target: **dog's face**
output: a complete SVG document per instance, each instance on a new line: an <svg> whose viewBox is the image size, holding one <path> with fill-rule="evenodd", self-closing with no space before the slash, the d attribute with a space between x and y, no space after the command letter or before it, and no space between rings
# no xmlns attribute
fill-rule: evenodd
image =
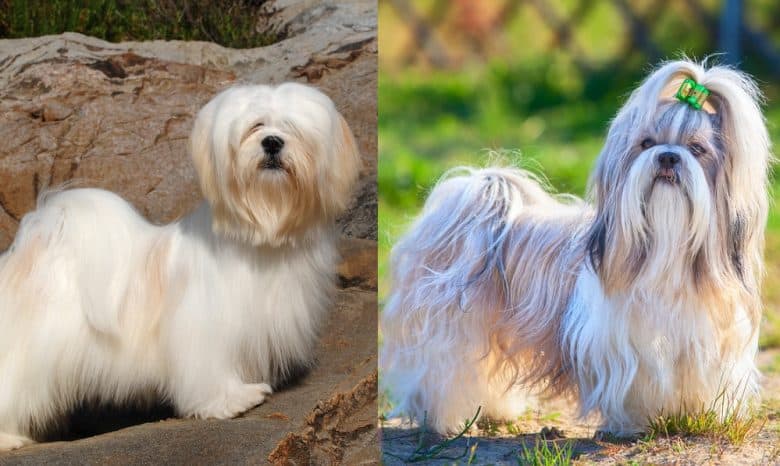
<svg viewBox="0 0 780 466"><path fill-rule="evenodd" d="M655 252L673 254L675 250L699 249L709 228L708 224L718 188L726 187L717 180L724 175L724 151L717 122L707 113L679 102L668 101L659 104L652 119L647 122L644 128L636 131L629 143L625 160L626 182L615 189L622 191L620 200L625 232L633 236L632 241L643 243L644 250L653 247ZM652 251L645 250L644 254L659 256Z"/></svg>
<svg viewBox="0 0 780 466"><path fill-rule="evenodd" d="M684 104L669 102L659 106L656 117L648 127L636 134L635 142L630 148L629 158L633 166L629 172L629 177L636 177L637 188L642 190L649 201L656 189L668 188L682 195L696 196L696 190L705 182L715 189L715 176L723 165L723 150L717 129L709 114L695 110Z"/></svg>
<svg viewBox="0 0 780 466"><path fill-rule="evenodd" d="M264 244L277 245L296 240L313 226L332 221L346 206L360 166L360 157L351 131L329 98L314 88L294 83L286 83L279 86L246 86L230 88L217 96L200 111L196 120L192 137L192 152L204 194L212 207L215 231L255 245Z"/></svg>
<svg viewBox="0 0 780 466"><path fill-rule="evenodd" d="M687 61L667 63L650 76L633 94L612 123L605 146L591 180L591 193L596 209L596 218L589 236L588 248L592 263L599 273L606 293L624 293L636 288L638 282L659 292L673 285L712 290L739 281L746 292L755 293L760 273L764 226L767 214L767 169L770 158L768 137L758 103L759 95L755 85L743 74L725 67L704 68ZM688 76L712 91L704 107L698 110L674 98L674 93Z"/></svg>

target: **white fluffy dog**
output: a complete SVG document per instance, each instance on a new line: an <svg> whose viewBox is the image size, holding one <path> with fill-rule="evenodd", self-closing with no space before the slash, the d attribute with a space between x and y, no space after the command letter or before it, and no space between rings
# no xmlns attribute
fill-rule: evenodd
<svg viewBox="0 0 780 466"><path fill-rule="evenodd" d="M81 401L120 403L152 398L168 400L180 415L201 418L231 418L261 403L293 369L311 364L320 322L332 302L337 256L334 217L345 209L361 163L351 131L328 97L311 87L288 82L279 86L244 86L225 90L198 113L191 139L192 153L207 203L178 223L162 226L149 225L129 204L110 192L93 189L73 189L42 196L37 209L24 217L12 247L0 257L0 450L19 448Z"/></svg>
<svg viewBox="0 0 780 466"><path fill-rule="evenodd" d="M597 411L603 420L603 429L622 436L641 432L653 416L716 406L724 416L737 413L759 394L759 374L754 363L761 312L760 289L765 224L768 210L767 173L771 155L757 87L748 76L728 67L677 61L664 64L635 90L612 123L591 179L588 202L551 195L527 172L511 168L459 169L446 176L430 194L422 214L392 252L393 288L381 320L384 340L380 361L384 384L399 413L406 413L444 433L456 430L482 406L487 415L509 419L523 413L525 391L543 395L569 394L577 397L582 415Z"/></svg>

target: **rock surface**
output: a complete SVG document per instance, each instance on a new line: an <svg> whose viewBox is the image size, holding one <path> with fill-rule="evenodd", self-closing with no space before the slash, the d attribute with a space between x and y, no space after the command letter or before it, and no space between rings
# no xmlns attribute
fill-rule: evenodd
<svg viewBox="0 0 780 466"><path fill-rule="evenodd" d="M33 209L37 195L47 188L65 185L99 187L116 192L135 205L141 213L154 222L167 223L192 210L202 200L186 147L195 112L220 90L236 83L276 83L293 80L315 85L330 95L354 131L365 163L350 210L339 220L344 261L338 272L342 289L325 330L317 367L297 383L273 395L268 402L237 419L226 421L166 420L141 424L74 441L40 444L0 455L0 464L39 464L52 461L76 464L150 464L159 462L210 464L274 463L283 464L332 463L367 464L377 462L376 405L376 95L377 75L376 2L364 0L336 1L276 0L264 4L261 27L283 33L284 40L268 47L243 50L227 49L211 43L167 41L111 43L73 33L29 39L0 40L0 198L0 252L10 244L23 214Z"/></svg>

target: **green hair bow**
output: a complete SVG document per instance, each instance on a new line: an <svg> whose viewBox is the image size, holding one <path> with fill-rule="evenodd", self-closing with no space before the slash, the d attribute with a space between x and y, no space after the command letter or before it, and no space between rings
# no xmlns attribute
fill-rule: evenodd
<svg viewBox="0 0 780 466"><path fill-rule="evenodd" d="M707 88L690 78L686 78L680 86L675 96L680 101L688 104L695 109L700 110L705 102L710 93L710 92Z"/></svg>

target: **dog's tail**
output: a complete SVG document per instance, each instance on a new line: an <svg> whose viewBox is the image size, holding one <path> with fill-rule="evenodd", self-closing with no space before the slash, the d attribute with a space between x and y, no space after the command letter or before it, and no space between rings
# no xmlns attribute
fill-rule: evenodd
<svg viewBox="0 0 780 466"><path fill-rule="evenodd" d="M431 193L421 214L408 232L394 247L391 260L393 287L382 316L383 345L381 355L382 381L396 414L406 413L420 422L425 421L439 432L453 432L474 415L480 405L491 404L491 399L499 400L505 412L506 390L517 377L517 367L507 367L505 357L495 350L503 344L497 338L496 329L511 306L506 261L516 223L528 204L560 203L546 192L539 181L526 171L507 168L459 168L448 172ZM508 373L495 374L497 366L509 369ZM490 413L490 406L483 406L482 412ZM487 379L496 380L503 383L487 383Z"/></svg>

